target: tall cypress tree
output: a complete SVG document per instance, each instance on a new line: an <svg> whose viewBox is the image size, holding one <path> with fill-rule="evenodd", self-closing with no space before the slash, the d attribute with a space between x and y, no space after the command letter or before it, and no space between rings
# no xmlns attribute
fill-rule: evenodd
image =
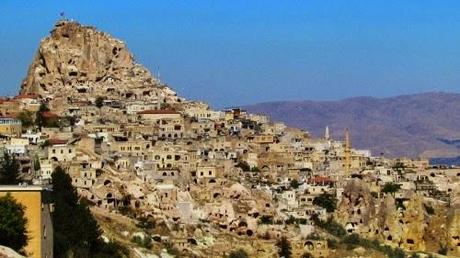
<svg viewBox="0 0 460 258"><path fill-rule="evenodd" d="M91 257L103 243L100 238L101 234L100 228L90 212L89 208L83 203L79 201L78 195L75 189L71 184L71 177L61 168L58 166L52 175L53 191L53 198L55 209L53 213L54 237L55 241L54 246L54 253L55 257L66 257L71 253L76 257Z"/></svg>
<svg viewBox="0 0 460 258"><path fill-rule="evenodd" d="M8 152L4 152L3 160L1 161L0 166L0 184L4 184L4 185L8 184L13 185L20 183L20 166L18 162L14 156L9 154Z"/></svg>
<svg viewBox="0 0 460 258"><path fill-rule="evenodd" d="M291 247L291 245L288 239L284 236L282 238L277 241L276 245L278 248L278 253L279 257L290 258L292 254Z"/></svg>

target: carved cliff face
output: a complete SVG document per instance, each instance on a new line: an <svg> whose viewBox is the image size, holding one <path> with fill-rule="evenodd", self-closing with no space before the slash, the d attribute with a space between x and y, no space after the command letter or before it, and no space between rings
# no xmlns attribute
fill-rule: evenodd
<svg viewBox="0 0 460 258"><path fill-rule="evenodd" d="M448 254L451 255L456 256L460 256L460 203L456 203L449 209L447 219L447 242Z"/></svg>
<svg viewBox="0 0 460 258"><path fill-rule="evenodd" d="M369 189L365 183L359 180L349 181L344 190L341 202L336 212L336 220L345 227L348 232L361 234L365 238L382 240L391 245L403 248L407 250L426 250L426 244L424 238L427 228L427 217L422 198L422 197L414 193L408 200L395 200L393 196L389 195L385 196L380 202L376 212L376 201L370 193ZM402 202L398 206L397 202Z"/></svg>
<svg viewBox="0 0 460 258"><path fill-rule="evenodd" d="M418 250L425 251L425 242L423 238L424 236L427 225L425 221L425 210L423 204L422 197L418 195L414 194L405 206L405 210L402 212L402 216L398 222L402 226L403 230L403 234L401 240L401 246L407 250Z"/></svg>
<svg viewBox="0 0 460 258"><path fill-rule="evenodd" d="M396 206L395 199L390 195L386 195L382 201L379 208L378 217L379 222L378 224L379 230L375 232L378 239L380 237L388 243L392 243L397 246L401 241L403 233L403 229L398 220L399 214Z"/></svg>
<svg viewBox="0 0 460 258"><path fill-rule="evenodd" d="M336 213L336 218L338 222L345 226L348 232L365 233L369 232L369 225L373 224L372 222L375 218L375 203L369 189L364 183L359 180L353 180L348 183L344 190L341 201Z"/></svg>
<svg viewBox="0 0 460 258"><path fill-rule="evenodd" d="M148 97L158 97L162 92L158 90L159 82L145 68L135 62L131 54L122 41L116 39L105 33L98 31L94 27L83 26L76 22L66 21L61 21L56 24L49 37L43 39L21 87L21 93L37 93L44 97L55 99L63 98L65 102L69 98L77 99L93 98L97 96L105 96L114 99L144 99Z"/></svg>

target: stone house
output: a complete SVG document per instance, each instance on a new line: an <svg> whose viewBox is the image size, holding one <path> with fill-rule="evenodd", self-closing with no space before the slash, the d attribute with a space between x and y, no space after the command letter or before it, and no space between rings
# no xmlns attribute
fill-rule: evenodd
<svg viewBox="0 0 460 258"><path fill-rule="evenodd" d="M57 162L67 162L71 161L75 158L76 154L75 146L71 144L68 144L66 140L50 140L51 146L48 147L48 159Z"/></svg>
<svg viewBox="0 0 460 258"><path fill-rule="evenodd" d="M14 118L8 117L0 117L0 135L16 137L20 137L20 136L22 132L22 122L19 120Z"/></svg>

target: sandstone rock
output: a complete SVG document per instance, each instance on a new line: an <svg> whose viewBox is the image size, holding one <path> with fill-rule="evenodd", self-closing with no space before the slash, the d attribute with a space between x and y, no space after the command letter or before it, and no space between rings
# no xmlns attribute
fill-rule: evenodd
<svg viewBox="0 0 460 258"><path fill-rule="evenodd" d="M0 257L3 258L20 258L25 257L12 250L11 248L3 246L0 246Z"/></svg>
<svg viewBox="0 0 460 258"><path fill-rule="evenodd" d="M400 223L403 229L403 233L401 241L401 247L407 250L412 250L425 251L425 242L423 238L424 237L425 229L427 225L425 221L425 209L424 209L422 197L414 193L413 195L405 207L405 209L402 214L402 216L398 222Z"/></svg>
<svg viewBox="0 0 460 258"><path fill-rule="evenodd" d="M460 204L455 204L449 209L448 213L447 222L447 242L448 254L451 255L456 256L460 256Z"/></svg>
<svg viewBox="0 0 460 258"><path fill-rule="evenodd" d="M379 231L375 232L378 238L380 232L381 237L389 244L394 246L398 246L401 240L403 233L403 229L398 220L399 214L395 203L395 199L390 195L385 196L380 205L378 214L379 226Z"/></svg>
<svg viewBox="0 0 460 258"><path fill-rule="evenodd" d="M374 199L371 194L369 189L364 182L354 179L345 186L340 203L336 212L336 219L340 224L344 225L348 232L365 233L369 233L374 223L376 213Z"/></svg>
<svg viewBox="0 0 460 258"><path fill-rule="evenodd" d="M37 93L42 97L51 101L57 108L70 101L93 100L98 96L103 96L109 99L130 100L152 100L165 102L168 97L174 98L176 94L166 87L162 86L160 82L150 74L150 72L141 65L135 62L133 56L122 41L114 38L89 26L84 26L72 21L62 20L57 23L49 36L42 40L35 57L21 86L21 93Z"/></svg>

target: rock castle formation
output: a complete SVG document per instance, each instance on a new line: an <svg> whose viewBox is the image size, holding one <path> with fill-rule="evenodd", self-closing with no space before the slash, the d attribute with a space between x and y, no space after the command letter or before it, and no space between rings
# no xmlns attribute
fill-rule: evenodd
<svg viewBox="0 0 460 258"><path fill-rule="evenodd" d="M134 60L133 56L126 47L125 43L112 37L106 33L98 31L93 26L83 26L73 21L61 20L55 24L50 36L43 39L35 56L26 76L21 85L21 94L38 94L41 98L49 100L56 108L72 101L90 101L99 96L114 100L170 101L176 100L174 92L160 83L158 79L154 78L148 70Z"/></svg>

